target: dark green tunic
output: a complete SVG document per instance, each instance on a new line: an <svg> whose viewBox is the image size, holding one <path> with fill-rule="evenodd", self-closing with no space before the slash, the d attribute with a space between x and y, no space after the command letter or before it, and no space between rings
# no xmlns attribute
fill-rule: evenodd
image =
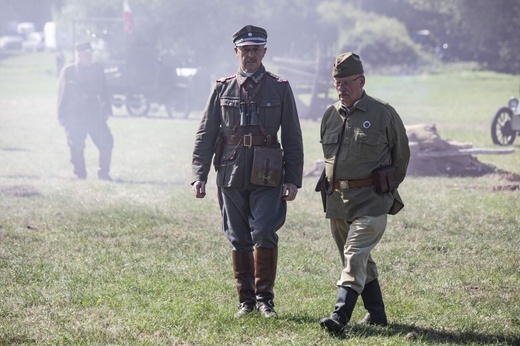
<svg viewBox="0 0 520 346"><path fill-rule="evenodd" d="M342 127L345 117L341 110L341 101L335 104L327 109L323 117L321 127L321 140L325 161L327 178L331 179L334 162L337 161L336 180L354 180L368 178L375 169L393 164L397 167L396 178L397 182L401 184L405 177L410 155L406 131L401 119L393 107L387 103L369 96L365 92L362 97L350 111L345 124L346 127L342 141L340 143ZM352 219L362 216L375 216L388 213L392 214L396 213L404 206L396 189L384 194L377 193L374 186L363 187L344 190L335 190L327 199L326 217L336 219ZM338 145L342 145L338 157L335 157Z"/></svg>

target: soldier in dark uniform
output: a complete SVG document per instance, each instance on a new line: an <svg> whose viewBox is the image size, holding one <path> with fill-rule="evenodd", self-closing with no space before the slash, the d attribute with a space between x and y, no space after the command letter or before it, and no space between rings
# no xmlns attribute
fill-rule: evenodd
<svg viewBox="0 0 520 346"><path fill-rule="evenodd" d="M92 62L92 49L90 43L83 43L76 46L76 62L64 67L60 75L58 93L58 118L60 123L65 129L70 150L70 160L74 168L74 174L81 179L86 179L87 173L85 165L84 152L86 137L89 135L99 151L99 157L98 178L102 180L112 180L109 175L113 144L113 137L107 123L108 117L112 114L112 110L104 72L102 66Z"/></svg>
<svg viewBox="0 0 520 346"><path fill-rule="evenodd" d="M204 198L206 184L213 157L217 176L218 195L223 222L223 231L233 247L232 260L239 301L236 317L243 317L256 310L266 317L277 317L274 307L274 287L277 265L278 229L284 224L286 215L286 201L293 201L302 183L303 157L302 135L294 97L288 81L266 71L262 63L266 50L267 32L259 27L248 25L239 30L232 36L236 55L239 60L239 69L236 74L218 80L209 99L197 133L193 155L193 190L197 198Z"/></svg>
<svg viewBox="0 0 520 346"><path fill-rule="evenodd" d="M330 317L324 318L321 322L322 327L333 333L341 333L350 319L359 294L368 312L361 322L383 326L388 324L378 279L377 267L371 256L371 250L377 245L384 233L387 222L387 214L395 214L404 207L396 187L405 179L410 154L406 130L397 112L387 103L371 97L364 92L365 79L363 66L359 56L353 53L345 53L336 57L333 67L333 82L339 97L339 101L327 109L323 116L321 126L321 140L325 161L325 195L326 217L331 220L331 230L344 266L341 276L337 283L338 290L335 308Z"/></svg>

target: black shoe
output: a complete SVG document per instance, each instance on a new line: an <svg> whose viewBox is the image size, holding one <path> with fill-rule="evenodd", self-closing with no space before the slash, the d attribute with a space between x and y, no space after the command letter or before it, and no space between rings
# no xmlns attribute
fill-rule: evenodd
<svg viewBox="0 0 520 346"><path fill-rule="evenodd" d="M350 320L355 306L358 298L358 293L349 287L342 286L338 286L338 291L334 310L330 317L324 318L320 323L321 327L328 330L331 333L337 335L343 333L344 330L347 324Z"/></svg>
<svg viewBox="0 0 520 346"><path fill-rule="evenodd" d="M321 327L325 329L330 333L335 335L339 335L343 333L345 329L346 325L340 321L340 317L336 314L334 313L329 317L325 318L321 320L320 325Z"/></svg>
<svg viewBox="0 0 520 346"><path fill-rule="evenodd" d="M241 303L238 308L238 310L235 314L234 317L237 318L241 318L245 317L253 312L255 308L254 305L247 304L245 303Z"/></svg>
<svg viewBox="0 0 520 346"><path fill-rule="evenodd" d="M373 320L371 315L372 314L368 313L357 323L361 324L379 326L387 326L388 324L386 317L386 315L384 319L377 320Z"/></svg>
<svg viewBox="0 0 520 346"><path fill-rule="evenodd" d="M378 280L376 279L366 284L362 293L361 294L363 301L365 307L368 312L363 319L358 322L361 324L365 324L381 326L387 326L388 324L386 313L380 286Z"/></svg>
<svg viewBox="0 0 520 346"><path fill-rule="evenodd" d="M77 179L84 180L87 178L87 173L85 171L81 171L73 170L74 174L79 178Z"/></svg>
<svg viewBox="0 0 520 346"><path fill-rule="evenodd" d="M98 178L101 180L108 181L112 181L112 179L108 173L106 173L98 172Z"/></svg>
<svg viewBox="0 0 520 346"><path fill-rule="evenodd" d="M258 302L256 307L262 316L266 317L267 318L277 318L278 316L274 309L274 304L272 300L265 302L264 301Z"/></svg>

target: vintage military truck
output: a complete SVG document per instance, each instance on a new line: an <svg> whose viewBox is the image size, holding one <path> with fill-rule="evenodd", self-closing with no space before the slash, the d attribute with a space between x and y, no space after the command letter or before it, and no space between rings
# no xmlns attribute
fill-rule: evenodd
<svg viewBox="0 0 520 346"><path fill-rule="evenodd" d="M202 87L197 74L199 69L181 64L170 55L164 55L158 56L150 54L149 50L135 49L124 62L104 62L108 85L112 98L112 104L116 107L125 107L130 116L146 116L152 112L156 113L164 110L169 118L187 118L192 110L201 108L201 100L196 100L193 95L200 95L196 91L198 87Z"/></svg>
<svg viewBox="0 0 520 346"><path fill-rule="evenodd" d="M147 27L147 22L142 22L138 30L131 32L124 32L123 18L106 18L90 17L73 19L72 34L74 44L87 40L92 43L96 56L96 61L104 66L113 106L120 108L124 106L130 116L146 116L151 113L164 114L171 118L187 118L192 111L202 109L206 100L210 84L209 76L203 74L189 56L179 56L170 50L163 49L162 54L158 51L153 30Z"/></svg>

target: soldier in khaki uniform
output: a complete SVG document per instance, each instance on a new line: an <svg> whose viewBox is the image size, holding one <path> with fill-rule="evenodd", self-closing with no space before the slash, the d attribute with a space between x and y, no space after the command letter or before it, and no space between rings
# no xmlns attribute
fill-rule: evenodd
<svg viewBox="0 0 520 346"><path fill-rule="evenodd" d="M193 191L197 198L204 198L208 173L214 160L221 213L223 218L223 232L232 245L232 261L239 301L236 317L246 316L256 309L265 317L277 317L274 307L274 286L277 266L278 242L277 230L284 224L286 215L286 201L293 201L302 183L303 159L302 135L294 98L289 82L267 71L262 63L266 50L267 34L265 30L248 24L233 35L234 50L239 62L239 71L235 74L218 80L209 99L196 136L192 162L193 172Z"/></svg>
<svg viewBox="0 0 520 346"><path fill-rule="evenodd" d="M333 67L334 84L340 100L327 109L323 116L321 126L321 140L325 161L325 173L321 180L326 184L321 186L324 191L326 217L331 220L331 231L340 253L344 268L337 283L338 290L335 308L330 317L324 318L320 325L332 333L341 333L350 319L357 300L360 293L368 313L361 322L378 325L388 325L378 278L377 267L371 256L371 251L382 238L387 222L387 214L395 214L404 207L396 187L404 180L410 156L407 135L402 121L394 108L387 103L369 96L364 90L365 80L363 66L359 56L353 53L345 53L336 57Z"/></svg>
<svg viewBox="0 0 520 346"><path fill-rule="evenodd" d="M112 180L109 175L113 144L113 137L107 123L107 119L112 114L112 110L104 72L102 66L92 62L92 47L88 42L76 45L76 62L67 66L62 70L59 81L58 94L58 120L65 129L70 150L70 160L74 168L74 173L81 179L85 179L87 175L84 156L84 152L86 137L90 136L99 151L99 157L98 178L102 180Z"/></svg>

